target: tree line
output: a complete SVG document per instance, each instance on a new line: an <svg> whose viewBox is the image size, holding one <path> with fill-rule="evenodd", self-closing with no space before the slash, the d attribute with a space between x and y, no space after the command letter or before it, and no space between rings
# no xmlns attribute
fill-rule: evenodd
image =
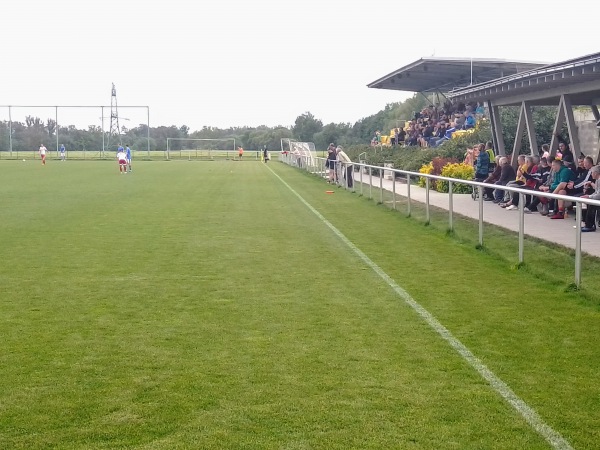
<svg viewBox="0 0 600 450"><path fill-rule="evenodd" d="M308 111L299 115L292 126L279 126L237 127L221 128L205 126L201 130L191 131L187 125L149 127L145 123L132 128L122 127L120 137L121 141L133 149L144 150L148 148L148 134L150 150L166 150L167 138L190 139L235 139L237 144L249 150L267 147L274 150L280 147L281 139L291 139L314 142L317 150L325 150L330 143L346 146L357 145L368 145L376 129L387 135L394 127L404 126L404 122L413 118L415 112L428 105L428 99L419 93L403 102L389 103L381 111L361 119L354 123L333 123L325 124ZM90 124L86 129L80 129L72 125L59 127L54 119L43 120L38 117L27 116L24 122L13 121L10 125L8 121L0 121L0 151L8 151L10 143L9 133L12 128L12 151L29 151L36 150L42 142L51 150L55 145L57 132L59 137L59 145L63 143L68 150L100 151L105 146L106 150L116 149L117 142L111 142L108 149L108 133L99 126ZM539 133L540 142L548 142L557 108L547 107L534 108L534 119L538 125L535 130ZM502 118L507 149L511 147L515 137L518 108L502 108ZM196 143L192 141L176 140L169 143L171 150L192 148L215 149L231 149L231 142L208 142Z"/></svg>

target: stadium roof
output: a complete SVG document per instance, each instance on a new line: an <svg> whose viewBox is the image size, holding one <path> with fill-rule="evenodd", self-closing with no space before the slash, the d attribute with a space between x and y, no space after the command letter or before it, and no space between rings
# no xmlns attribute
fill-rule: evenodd
<svg viewBox="0 0 600 450"><path fill-rule="evenodd" d="M498 106L519 104L524 100L529 102L533 105L557 105L560 95L569 94L572 105L587 105L600 103L600 53L593 54L535 68L527 71L466 87L461 88L447 94L449 98L465 101L482 101L491 100Z"/></svg>
<svg viewBox="0 0 600 450"><path fill-rule="evenodd" d="M416 92L440 92L445 93L458 88L488 81L545 66L548 63L542 63L504 60L500 59L468 59L437 57L425 57L399 69L367 85L369 88L386 89Z"/></svg>

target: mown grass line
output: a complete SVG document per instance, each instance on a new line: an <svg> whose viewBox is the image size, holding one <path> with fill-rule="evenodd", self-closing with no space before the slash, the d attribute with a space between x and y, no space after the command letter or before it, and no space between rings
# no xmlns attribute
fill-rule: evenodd
<svg viewBox="0 0 600 450"><path fill-rule="evenodd" d="M547 448L544 442L408 308L397 301L396 296L256 162L140 163L132 175L118 176L112 163L51 164L44 168L26 164L1 163L4 190L0 208L5 233L0 234L2 299L0 306L0 423L0 448L495 448ZM323 212L380 263L396 262L396 245L375 236L402 223L397 216L349 194L324 195L324 185L274 164L299 189L307 190ZM474 346L495 365L507 363L506 375L514 376L515 357L496 354L502 334L500 329L485 344ZM592 442L583 428L595 417L590 404L588 421L574 426L572 413L557 428L580 443ZM470 305L450 316L450 323L470 322ZM414 244L435 235L415 225ZM436 248L455 252L455 244L441 237ZM404 286L410 269L393 273ZM371 215L371 228L365 232L363 215ZM462 258L480 257L465 247ZM437 288L456 289L450 279ZM450 291L446 303L457 304ZM513 310L507 310L503 320L510 320ZM508 271L507 277L523 276Z"/></svg>
<svg viewBox="0 0 600 450"><path fill-rule="evenodd" d="M446 235L444 226L423 227L423 222L389 210L355 194L338 189L333 199L321 194L324 184L307 174L283 168L287 180L292 178L294 187L362 250L430 311L494 371L570 441L581 439L586 443L589 434L597 438L598 415L588 408L600 398L600 391L595 381L600 373L598 346L591 344L600 330L597 304L579 292L565 292L563 286L545 282L528 271L513 271L510 262L495 252L482 252L475 249L475 240ZM503 243L515 237L496 230L497 235L487 239Z"/></svg>

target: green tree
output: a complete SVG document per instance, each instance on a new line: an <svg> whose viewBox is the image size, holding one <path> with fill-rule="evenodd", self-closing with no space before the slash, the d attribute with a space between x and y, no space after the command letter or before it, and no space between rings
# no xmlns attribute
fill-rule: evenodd
<svg viewBox="0 0 600 450"><path fill-rule="evenodd" d="M293 135L297 140L305 142L313 142L315 134L320 132L323 128L323 124L321 120L315 118L310 112L306 112L296 118L294 127L292 129Z"/></svg>

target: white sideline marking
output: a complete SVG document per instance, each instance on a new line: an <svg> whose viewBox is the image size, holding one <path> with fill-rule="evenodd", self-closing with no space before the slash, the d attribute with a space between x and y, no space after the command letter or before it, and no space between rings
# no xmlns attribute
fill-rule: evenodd
<svg viewBox="0 0 600 450"><path fill-rule="evenodd" d="M484 364L479 359L430 313L415 300L374 262L356 246L340 231L269 167L267 168L306 206L326 225L366 264L375 272L410 306L445 340L491 385L494 390L498 393L526 420L528 424L544 438L553 448L563 450L573 450L568 441L543 421L536 411L515 394L510 387L497 376Z"/></svg>

